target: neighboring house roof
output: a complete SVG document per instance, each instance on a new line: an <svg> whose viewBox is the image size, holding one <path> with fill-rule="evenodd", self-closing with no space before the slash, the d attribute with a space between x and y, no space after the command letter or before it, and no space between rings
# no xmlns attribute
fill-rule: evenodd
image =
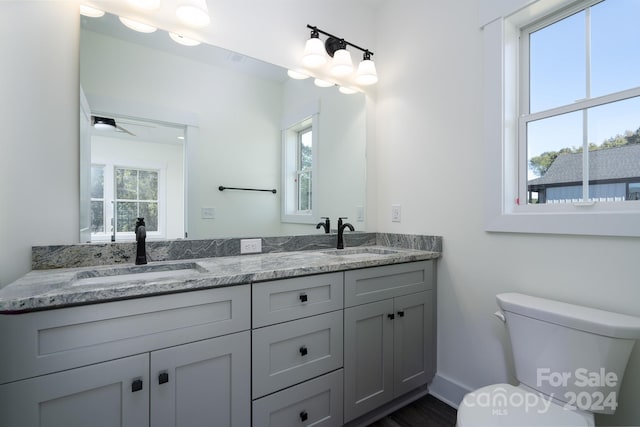
<svg viewBox="0 0 640 427"><path fill-rule="evenodd" d="M640 177L640 143L614 148L595 150L589 152L589 180L592 181L621 179L635 177ZM560 154L551 165L544 176L528 181L528 185L543 185L578 182L582 182L582 153L573 153L569 154Z"/></svg>

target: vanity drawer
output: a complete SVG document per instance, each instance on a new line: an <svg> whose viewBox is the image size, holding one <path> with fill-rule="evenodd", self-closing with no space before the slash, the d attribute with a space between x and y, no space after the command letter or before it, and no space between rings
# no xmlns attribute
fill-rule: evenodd
<svg viewBox="0 0 640 427"><path fill-rule="evenodd" d="M12 315L0 315L0 334L3 338L3 348L0 352L0 384L11 381L73 368L245 330L250 329L250 284L127 300Z"/></svg>
<svg viewBox="0 0 640 427"><path fill-rule="evenodd" d="M343 369L336 371L259 399L253 402L253 427L297 427L301 425L307 425L327 427L338 427L343 425Z"/></svg>
<svg viewBox="0 0 640 427"><path fill-rule="evenodd" d="M253 283L252 288L253 303L252 310L252 316L254 328L338 310L343 308L343 274L342 272L258 283Z"/></svg>
<svg viewBox="0 0 640 427"><path fill-rule="evenodd" d="M346 271L345 276L345 306L349 307L432 289L435 278L434 261L421 261Z"/></svg>
<svg viewBox="0 0 640 427"><path fill-rule="evenodd" d="M342 367L343 361L343 310L337 311L258 329L252 331L252 395L254 399Z"/></svg>

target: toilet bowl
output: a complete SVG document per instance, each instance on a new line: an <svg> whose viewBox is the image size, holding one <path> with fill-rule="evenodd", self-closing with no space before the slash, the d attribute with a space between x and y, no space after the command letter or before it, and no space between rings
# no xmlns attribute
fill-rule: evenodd
<svg viewBox="0 0 640 427"><path fill-rule="evenodd" d="M497 294L497 301L502 311L495 314L506 323L511 341L516 374L519 385L495 384L483 387L467 394L460 404L457 415L457 427L502 426L595 426L594 413L611 414L615 412L620 386L628 359L636 340L640 338L640 318L516 293Z"/></svg>

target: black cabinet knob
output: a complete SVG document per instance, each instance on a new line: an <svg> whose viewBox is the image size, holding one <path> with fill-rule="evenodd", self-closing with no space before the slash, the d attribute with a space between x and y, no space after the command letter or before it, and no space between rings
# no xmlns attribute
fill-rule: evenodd
<svg viewBox="0 0 640 427"><path fill-rule="evenodd" d="M158 377L158 383L160 384L164 384L169 382L169 376L167 372L161 372Z"/></svg>
<svg viewBox="0 0 640 427"><path fill-rule="evenodd" d="M131 388L132 392L136 392L142 390L143 388L143 383L142 379L139 378L132 381Z"/></svg>
<svg viewBox="0 0 640 427"><path fill-rule="evenodd" d="M404 317L405 314L404 311L399 311L396 313L400 316L398 317Z"/></svg>
<svg viewBox="0 0 640 427"><path fill-rule="evenodd" d="M392 313L387 315L389 319L393 320L394 318L395 320L395 314Z"/></svg>
<svg viewBox="0 0 640 427"><path fill-rule="evenodd" d="M307 412L303 410L304 411L300 412L299 416L302 422L306 421L308 418L308 414Z"/></svg>
<svg viewBox="0 0 640 427"><path fill-rule="evenodd" d="M299 295L299 298L301 302L306 302L308 301L308 297L306 293L303 293Z"/></svg>
<svg viewBox="0 0 640 427"><path fill-rule="evenodd" d="M302 356L303 356L307 355L308 351L306 346L301 346L299 349L299 351L301 355Z"/></svg>

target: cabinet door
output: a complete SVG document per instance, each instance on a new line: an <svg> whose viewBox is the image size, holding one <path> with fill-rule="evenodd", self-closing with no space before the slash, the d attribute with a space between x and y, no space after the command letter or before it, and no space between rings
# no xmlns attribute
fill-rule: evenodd
<svg viewBox="0 0 640 427"><path fill-rule="evenodd" d="M173 426L185 427L196 426L230 426L245 427L250 424L250 332L247 331L151 352L151 423L152 427Z"/></svg>
<svg viewBox="0 0 640 427"><path fill-rule="evenodd" d="M432 375L432 310L431 291L427 291L400 297L394 299L395 318L394 323L394 393L396 397L405 393L428 382Z"/></svg>
<svg viewBox="0 0 640 427"><path fill-rule="evenodd" d="M346 309L344 313L345 335L344 367L345 397L344 417L346 422L366 413L380 406L393 398L393 320L389 317L393 312L394 307L392 298L381 301L362 305Z"/></svg>
<svg viewBox="0 0 640 427"><path fill-rule="evenodd" d="M60 427L81 426L104 427L137 427L149 425L149 407L148 354L143 354L7 384L0 386L0 416L4 427Z"/></svg>

